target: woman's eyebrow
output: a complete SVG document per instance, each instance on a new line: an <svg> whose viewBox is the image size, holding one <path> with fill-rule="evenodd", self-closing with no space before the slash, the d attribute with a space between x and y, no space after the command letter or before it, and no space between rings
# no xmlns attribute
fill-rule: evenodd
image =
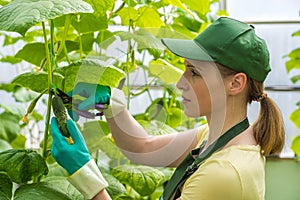
<svg viewBox="0 0 300 200"><path fill-rule="evenodd" d="M187 67L191 67L195 68L195 66L189 62L185 60L184 63L185 66Z"/></svg>

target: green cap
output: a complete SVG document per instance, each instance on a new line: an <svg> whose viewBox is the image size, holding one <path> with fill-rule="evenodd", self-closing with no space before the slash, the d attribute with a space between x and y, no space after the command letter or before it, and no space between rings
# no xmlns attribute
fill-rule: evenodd
<svg viewBox="0 0 300 200"><path fill-rule="evenodd" d="M188 40L165 38L162 39L162 43L172 52L177 55L184 58L196 60L216 62L228 67L237 72L242 72L253 79L258 81L263 82L271 70L269 63L269 53L265 41L255 34L254 27L240 21L226 17L220 17L209 26L195 38L192 40Z"/></svg>

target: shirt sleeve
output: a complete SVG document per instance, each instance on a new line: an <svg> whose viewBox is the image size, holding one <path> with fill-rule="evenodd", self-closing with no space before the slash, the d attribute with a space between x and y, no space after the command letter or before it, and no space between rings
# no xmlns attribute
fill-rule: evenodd
<svg viewBox="0 0 300 200"><path fill-rule="evenodd" d="M183 187L181 195L181 200L195 200L193 199L202 200L222 200L226 199L235 200L242 200L242 187L240 177L237 171L234 167L229 161L212 160L200 166L196 172L187 180Z"/></svg>

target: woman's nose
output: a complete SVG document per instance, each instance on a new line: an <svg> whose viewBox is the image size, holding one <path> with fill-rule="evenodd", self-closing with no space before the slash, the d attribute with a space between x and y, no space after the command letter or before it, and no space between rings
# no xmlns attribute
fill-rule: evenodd
<svg viewBox="0 0 300 200"><path fill-rule="evenodd" d="M185 90L188 89L188 84L184 76L181 76L181 77L178 82L177 81L176 87L181 90Z"/></svg>

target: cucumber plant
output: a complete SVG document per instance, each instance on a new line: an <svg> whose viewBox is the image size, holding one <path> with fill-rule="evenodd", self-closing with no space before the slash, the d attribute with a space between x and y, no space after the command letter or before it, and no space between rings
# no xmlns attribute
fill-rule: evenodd
<svg viewBox="0 0 300 200"><path fill-rule="evenodd" d="M82 195L66 181L66 174L51 157L49 151L51 147L51 136L49 129L49 123L52 113L52 107L55 115L63 110L59 100L52 92L52 83L65 92L72 90L75 84L80 81L117 87L120 80L126 76L127 83L124 90L128 97L128 109L131 99L141 95L146 94L152 102L147 109L134 116L145 128L150 134L166 134L177 129L188 128L197 122L183 117L181 106L177 99L178 95L174 89L174 84L182 73L183 61L164 49L160 42L160 37L177 37L192 38L209 24L211 19L208 14L210 10L210 5L218 1L204 0L200 2L185 0L160 0L152 1L130 0L26 0L0 1L0 30L6 46L18 45L20 41L24 46L13 56L7 55L2 57L0 61L15 64L30 63L31 70L18 74L10 83L0 85L0 89L15 94L21 88L26 88L28 93L32 91L36 94L28 99L32 101L23 113L23 124L18 123L21 119L20 112L1 105L5 111L0 114L0 180L5 180L5 184L0 184L0 197L6 199L31 199L36 197L40 199L83 199ZM161 194L164 182L168 180L173 169L159 169L131 164L116 146L111 136L107 123L100 118L79 125L82 131L91 154L96 158L100 157L103 164L99 166L110 185L107 190L114 199L157 199ZM18 150L13 147L18 147L16 140L19 136L21 129L27 126L31 119L43 120L44 127L41 148L36 150L29 150L25 147ZM145 81L145 85L139 88L131 88L135 81L130 78L138 70L142 70ZM19 155L10 161L19 166L21 170L11 171L12 166L7 165L2 162L9 155ZM127 49L118 48L118 55L111 55L110 50L119 42L126 43ZM162 92L162 97L154 99L151 92L151 86L159 86ZM46 115L37 115L36 105L44 101L46 105ZM59 119L61 129L65 136L70 136L64 131L66 115L62 113L63 119ZM17 190L13 192L12 183L20 184ZM24 169L30 169L26 178L22 178L25 174ZM1 149L1 144L5 144L6 150ZM8 33L17 32L17 36ZM19 160L21 154L25 160ZM116 28L112 32L111 26ZM123 171L132 173L119 173ZM143 176L144 183L140 181ZM33 164L36 168L30 168Z"/></svg>

